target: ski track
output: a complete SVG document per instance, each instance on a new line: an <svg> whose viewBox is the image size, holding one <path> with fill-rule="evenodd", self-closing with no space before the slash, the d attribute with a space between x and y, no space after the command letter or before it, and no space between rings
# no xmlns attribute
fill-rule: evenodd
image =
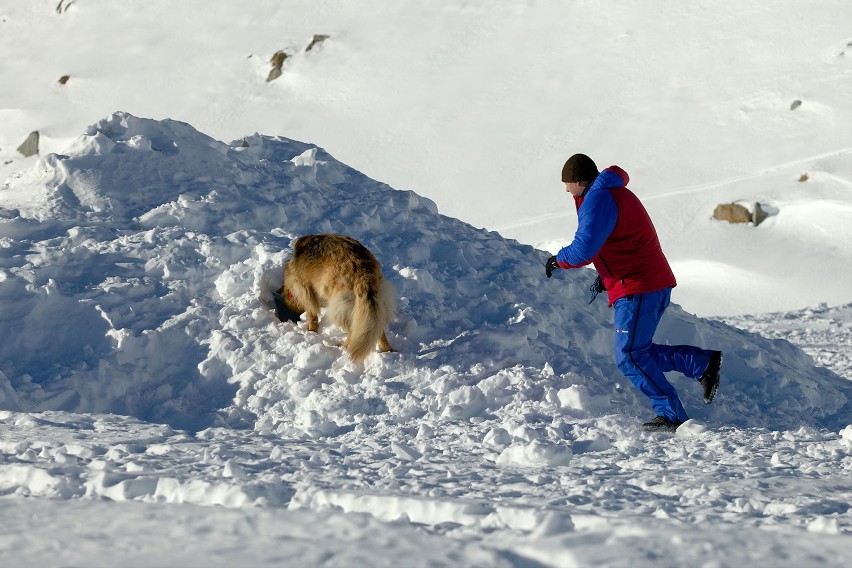
<svg viewBox="0 0 852 568"><path fill-rule="evenodd" d="M648 195L643 197L643 201L650 201L673 196L706 191L706 190L725 186L761 177L767 174L787 168L798 166L822 159L852 153L852 147L848 147L815 155L768 167L753 173L730 177L715 181L682 187ZM575 215L574 211L568 211L544 214L526 218L516 222L501 225L493 229L498 232L507 231L543 222ZM842 183L849 185L844 179L837 178Z"/></svg>

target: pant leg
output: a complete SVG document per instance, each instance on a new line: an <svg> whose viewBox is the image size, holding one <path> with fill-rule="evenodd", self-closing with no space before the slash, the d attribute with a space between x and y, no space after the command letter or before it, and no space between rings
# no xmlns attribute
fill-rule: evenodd
<svg viewBox="0 0 852 568"><path fill-rule="evenodd" d="M689 345L677 345L673 346L653 344L651 348L651 355L657 362L663 372L676 371L690 378L699 379L708 366L712 351Z"/></svg>
<svg viewBox="0 0 852 568"><path fill-rule="evenodd" d="M667 381L660 366L652 354L652 340L658 324L670 298L670 288L656 292L628 296L615 302L615 337L614 342L616 363L619 369L642 393L648 396L655 412L671 421L684 421L689 418L679 399L675 388Z"/></svg>

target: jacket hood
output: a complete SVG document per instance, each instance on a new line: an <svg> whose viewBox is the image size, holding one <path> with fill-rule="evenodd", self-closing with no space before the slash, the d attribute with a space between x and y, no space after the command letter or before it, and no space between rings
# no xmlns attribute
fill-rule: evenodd
<svg viewBox="0 0 852 568"><path fill-rule="evenodd" d="M602 171L584 193L584 195L591 191L602 189L608 189L620 187L625 187L629 182L629 176L623 169L616 165L612 165Z"/></svg>

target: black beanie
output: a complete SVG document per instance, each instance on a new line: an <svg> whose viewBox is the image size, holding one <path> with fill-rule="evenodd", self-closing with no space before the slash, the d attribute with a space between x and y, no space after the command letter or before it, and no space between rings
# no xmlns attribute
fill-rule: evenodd
<svg viewBox="0 0 852 568"><path fill-rule="evenodd" d="M593 181L599 174L597 167L591 158L584 154L575 154L568 159L562 169L562 181L566 183L571 182Z"/></svg>

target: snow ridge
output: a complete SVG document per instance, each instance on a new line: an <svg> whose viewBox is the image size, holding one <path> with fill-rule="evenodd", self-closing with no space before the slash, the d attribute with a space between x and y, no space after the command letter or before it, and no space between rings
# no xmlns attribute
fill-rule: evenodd
<svg viewBox="0 0 852 568"><path fill-rule="evenodd" d="M542 266L546 253L440 215L432 202L412 192L394 190L359 173L310 144L256 134L230 144L220 143L181 122L145 120L120 111L92 126L61 155L49 155L33 169L10 180L8 189L29 194L28 202L0 211L2 327L9 340L0 345L2 408L17 411L55 410L122 414L196 431L213 425L253 428L259 432L304 439L339 436L386 422L415 427L426 418L484 429L504 452L517 441L559 443L572 431L572 421L613 414L615 423L648 416L647 404L622 378L611 362L610 311L602 300L588 307L583 293L590 273L574 270L545 281ZM688 412L702 423L752 428L843 427L849 424L850 383L814 365L812 359L787 342L767 340L720 323L698 319L673 305L660 327L657 341L721 348L727 354L718 402L705 407L697 384L675 378ZM388 336L400 353L371 356L363 367L353 365L337 346L343 334L327 325L317 335L275 319L271 299L292 240L303 233L338 232L358 238L374 252L399 294L399 315ZM505 458L557 463L571 458L545 445L506 451Z"/></svg>

